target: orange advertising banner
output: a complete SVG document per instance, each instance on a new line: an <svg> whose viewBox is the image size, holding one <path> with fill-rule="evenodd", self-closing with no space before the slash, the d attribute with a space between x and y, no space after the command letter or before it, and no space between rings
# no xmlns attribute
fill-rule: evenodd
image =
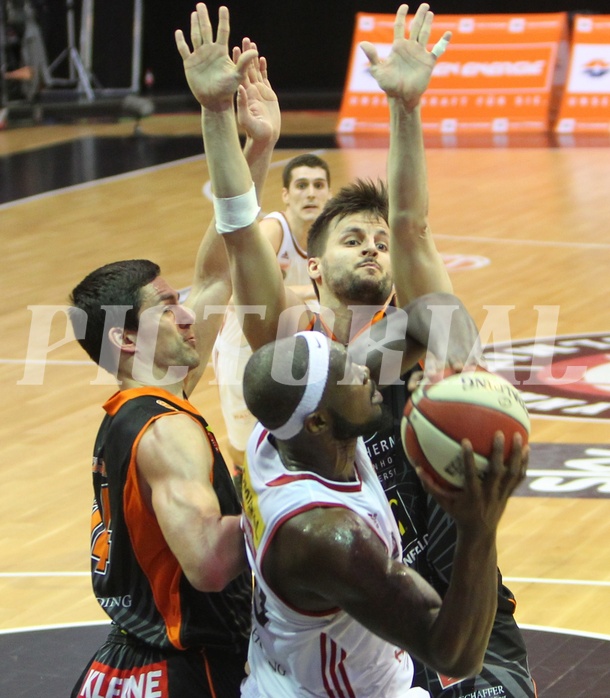
<svg viewBox="0 0 610 698"><path fill-rule="evenodd" d="M472 16L436 15L430 43L430 48L446 30L452 31L452 39L446 52L435 66L430 84L421 102L424 131L431 133L500 133L545 131L549 129L549 117L558 60L562 51L567 55L567 13L515 15L476 15ZM386 58L392 47L394 15L357 13L349 67L337 127L338 133L387 133L389 128L389 114L386 96L368 71L368 61L358 44L365 40L374 43L381 58Z"/></svg>
<svg viewBox="0 0 610 698"><path fill-rule="evenodd" d="M575 15L573 27L570 58L566 83L555 128L556 133L610 132L610 15Z"/></svg>

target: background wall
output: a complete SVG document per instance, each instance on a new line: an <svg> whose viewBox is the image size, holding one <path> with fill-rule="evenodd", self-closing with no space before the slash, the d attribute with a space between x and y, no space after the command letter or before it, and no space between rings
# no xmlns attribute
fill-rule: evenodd
<svg viewBox="0 0 610 698"><path fill-rule="evenodd" d="M315 93L316 99L338 103L346 74L355 16L358 11L393 13L399 4L394 0L225 0L232 14L231 45L237 44L245 34L256 41L262 54L268 58L272 82L280 97L301 96L305 102ZM173 33L176 27L188 31L190 11L195 7L195 0L144 0L143 70L150 69L155 77L154 91L158 93L181 93L186 91L181 63L174 44ZM94 72L103 87L120 87L129 84L131 42L132 0L111 3L98 0L95 9ZM526 1L476 0L432 0L432 9L439 14L550 12L564 11L575 12L610 13L609 0ZM51 60L65 45L65 2L61 0L38 0ZM221 2L213 0L208 5L214 22Z"/></svg>

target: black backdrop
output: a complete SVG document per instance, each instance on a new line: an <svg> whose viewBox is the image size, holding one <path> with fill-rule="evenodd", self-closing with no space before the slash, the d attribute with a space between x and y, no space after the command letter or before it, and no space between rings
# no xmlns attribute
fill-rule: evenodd
<svg viewBox="0 0 610 698"><path fill-rule="evenodd" d="M311 93L341 94L347 67L355 16L358 11L394 13L399 3L393 0L226 0L232 15L231 45L239 42L242 36L247 35L257 42L261 53L268 58L272 82L278 94ZM142 63L143 71L150 68L155 78L154 91L158 93L183 93L186 89L180 60L174 45L173 33L176 27L188 31L190 13L195 4L194 0L144 0ZM97 0L95 7L94 73L103 87L122 87L130 83L132 0ZM432 0L432 9L439 14L554 12L560 11L577 12L610 13L610 0L487 0ZM66 19L65 0L38 0L50 60L65 46ZM214 24L221 1L213 0L208 3ZM75 0L76 9L80 7L80 0Z"/></svg>

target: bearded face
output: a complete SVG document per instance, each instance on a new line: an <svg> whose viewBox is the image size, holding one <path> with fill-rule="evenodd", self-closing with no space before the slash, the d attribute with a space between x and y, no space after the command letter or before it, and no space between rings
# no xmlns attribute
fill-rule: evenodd
<svg viewBox="0 0 610 698"><path fill-rule="evenodd" d="M389 250L389 229L385 221L361 213L348 216L339 220L329 232L326 248L317 268L317 279L323 305L328 294L346 305L354 304L381 305L386 301L392 290L391 265Z"/></svg>
<svg viewBox="0 0 610 698"><path fill-rule="evenodd" d="M378 262L369 258L355 262L349 266L336 266L330 261L324 258L321 265L328 292L332 293L337 299L346 305L359 304L374 306L382 306L392 291L392 282L389 271L384 271Z"/></svg>

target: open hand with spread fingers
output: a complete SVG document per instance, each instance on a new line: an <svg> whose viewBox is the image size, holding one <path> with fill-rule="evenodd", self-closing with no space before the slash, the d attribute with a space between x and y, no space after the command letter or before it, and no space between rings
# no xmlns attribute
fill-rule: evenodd
<svg viewBox="0 0 610 698"><path fill-rule="evenodd" d="M185 75L191 91L203 107L209 110L217 111L233 107L233 98L239 86L244 80L251 61L257 57L256 49L250 48L240 54L237 62L232 61L228 51L228 42L230 30L229 13L227 7L220 7L217 33L215 41L207 7L204 3L198 3L195 10L191 15L190 37L193 49L191 51L181 30L177 30L175 34L176 45L183 60Z"/></svg>
<svg viewBox="0 0 610 698"><path fill-rule="evenodd" d="M412 109L416 107L428 85L437 59L444 53L451 37L451 33L447 31L429 52L427 49L434 16L428 4L424 3L417 10L410 25L409 38L405 38L406 20L409 7L405 4L401 5L396 14L394 25L394 37L392 47L387 59L383 60L379 57L375 46L370 42L361 42L360 46L370 61L370 72L381 88L389 97L402 100L407 108Z"/></svg>
<svg viewBox="0 0 610 698"><path fill-rule="evenodd" d="M272 88L268 78L266 57L258 56L250 62L242 83L239 87L237 95L237 116L239 125L243 128L247 136L255 141L276 143L279 137L281 128L281 114L277 96ZM248 38L243 38L241 48L237 47L233 48L233 62L238 65L240 57L251 49L257 50L257 45Z"/></svg>

